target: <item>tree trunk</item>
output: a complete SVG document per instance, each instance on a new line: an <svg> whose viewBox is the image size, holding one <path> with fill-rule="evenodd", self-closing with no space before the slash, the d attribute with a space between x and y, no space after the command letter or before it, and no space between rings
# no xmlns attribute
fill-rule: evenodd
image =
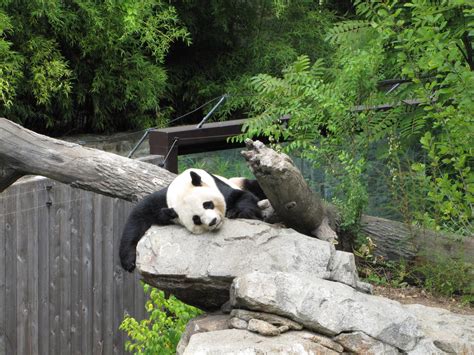
<svg viewBox="0 0 474 355"><path fill-rule="evenodd" d="M119 156L114 154L47 137L28 130L4 118L0 118L0 191L2 191L20 177L28 174L45 176L75 187L130 201L135 201L144 196L168 185L176 175L153 165Z"/></svg>
<svg viewBox="0 0 474 355"><path fill-rule="evenodd" d="M454 259L461 259L467 262L474 260L474 238L470 237L462 237L446 233L441 233L430 230L408 225L404 223L390 220L378 217L363 215L361 222L361 230L363 234L371 238L376 246L375 251L377 256L381 256L388 260L413 260L417 258L427 259L436 256L442 256Z"/></svg>
<svg viewBox="0 0 474 355"><path fill-rule="evenodd" d="M249 166L278 216L284 224L304 234L316 236L320 239L331 241L337 240L337 235L330 226L335 221L329 220L326 207L319 195L313 193L300 172L291 159L285 154L277 152L267 147L260 141L246 140L247 151L241 153L247 161Z"/></svg>

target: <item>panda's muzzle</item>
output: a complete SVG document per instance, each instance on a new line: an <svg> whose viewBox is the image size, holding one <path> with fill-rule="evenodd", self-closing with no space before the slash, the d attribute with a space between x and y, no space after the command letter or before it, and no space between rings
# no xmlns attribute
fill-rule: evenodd
<svg viewBox="0 0 474 355"><path fill-rule="evenodd" d="M217 221L217 218L214 218L209 224L209 226L213 226L216 225Z"/></svg>

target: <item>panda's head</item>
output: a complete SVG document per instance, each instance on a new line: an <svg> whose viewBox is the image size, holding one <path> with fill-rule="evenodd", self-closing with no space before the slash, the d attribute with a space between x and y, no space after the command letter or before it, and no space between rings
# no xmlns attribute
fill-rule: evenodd
<svg viewBox="0 0 474 355"><path fill-rule="evenodd" d="M167 199L168 207L173 208L178 216L178 222L186 228L192 233L199 234L220 228L224 220L226 208L225 199L216 186L214 181L210 175L203 170L195 169L189 169L177 176L168 188Z"/></svg>

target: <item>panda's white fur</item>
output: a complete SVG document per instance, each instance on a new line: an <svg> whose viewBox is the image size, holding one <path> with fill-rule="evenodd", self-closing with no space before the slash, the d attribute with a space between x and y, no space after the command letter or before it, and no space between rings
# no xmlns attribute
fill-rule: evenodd
<svg viewBox="0 0 474 355"><path fill-rule="evenodd" d="M173 209L177 213L178 217L175 221L188 229L191 233L198 234L218 229L222 224L224 220L226 209L226 203L224 197L217 187L213 177L208 173L201 169L188 169L177 176L169 186L166 197L168 207ZM191 172L193 172L198 175L200 179L200 186L193 185ZM196 224L196 220L200 222Z"/></svg>

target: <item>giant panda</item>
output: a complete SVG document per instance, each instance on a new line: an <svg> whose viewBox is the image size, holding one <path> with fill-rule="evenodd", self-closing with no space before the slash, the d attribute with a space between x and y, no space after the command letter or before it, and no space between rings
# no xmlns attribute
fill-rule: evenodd
<svg viewBox="0 0 474 355"><path fill-rule="evenodd" d="M250 192L240 189L237 185L224 178L213 175L201 169L188 169L176 177L168 187L147 196L136 205L131 212L126 222L120 243L119 254L122 267L127 271L131 272L135 269L136 255L136 247L139 241L146 231L154 224L160 225L181 224L192 233L198 234L219 229L224 221L224 217L233 218L262 219L262 214L258 204L259 198Z"/></svg>

